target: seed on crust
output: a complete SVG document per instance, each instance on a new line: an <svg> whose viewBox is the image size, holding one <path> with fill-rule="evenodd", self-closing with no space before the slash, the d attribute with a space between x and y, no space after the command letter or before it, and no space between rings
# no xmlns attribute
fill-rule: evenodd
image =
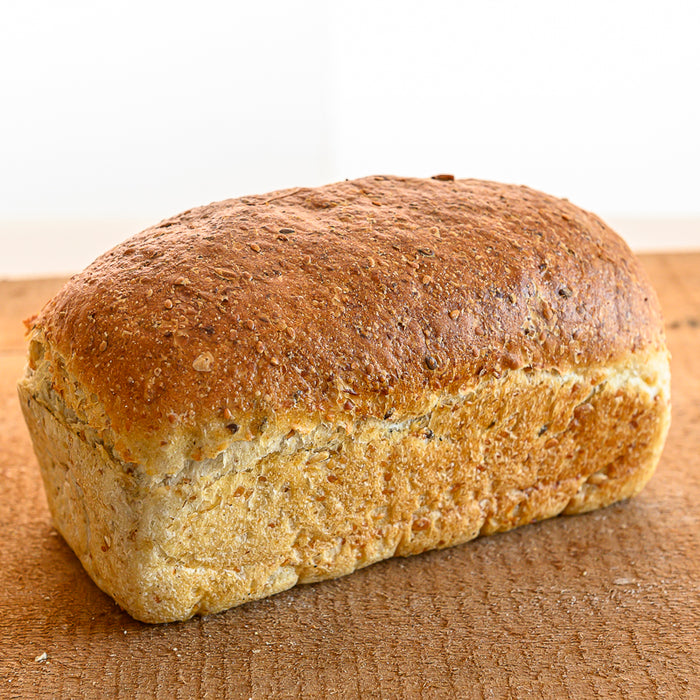
<svg viewBox="0 0 700 700"><path fill-rule="evenodd" d="M438 362L437 359L430 355L429 355L425 357L425 364L427 368L431 370L435 370L438 366Z"/></svg>
<svg viewBox="0 0 700 700"><path fill-rule="evenodd" d="M201 372L211 372L214 362L214 358L211 352L206 352L202 353L193 361L192 366L196 371Z"/></svg>

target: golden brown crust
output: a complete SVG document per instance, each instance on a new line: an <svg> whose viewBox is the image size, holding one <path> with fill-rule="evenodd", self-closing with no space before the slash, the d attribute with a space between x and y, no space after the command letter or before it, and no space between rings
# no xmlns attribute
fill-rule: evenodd
<svg viewBox="0 0 700 700"><path fill-rule="evenodd" d="M370 177L314 189L297 189L221 202L185 212L146 230L105 254L67 284L34 321L32 335L52 347L87 397L104 412L104 423L114 434L114 451L122 460L149 464L178 437L208 425L217 426L209 440L192 440L192 459L214 455L232 440L256 437L279 413L336 420L419 414L426 394L437 391L455 393L485 377L524 367L558 369L604 365L633 353L662 348L663 338L658 301L644 274L624 243L597 218L565 201L522 187L470 180ZM71 392L56 379L58 393Z"/></svg>

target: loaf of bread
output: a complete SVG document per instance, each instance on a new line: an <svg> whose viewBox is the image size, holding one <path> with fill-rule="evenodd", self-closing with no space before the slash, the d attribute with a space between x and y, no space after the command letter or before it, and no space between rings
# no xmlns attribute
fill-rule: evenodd
<svg viewBox="0 0 700 700"><path fill-rule="evenodd" d="M643 487L657 464L669 424L669 365L658 300L638 262L620 238L595 216L564 201L523 187L440 176L429 179L376 177L230 200L186 211L125 241L73 278L29 325L29 362L18 388L55 524L95 582L135 618L150 622L174 621L218 611L307 582L341 576L382 559L446 547L562 513L580 513L630 497Z"/></svg>

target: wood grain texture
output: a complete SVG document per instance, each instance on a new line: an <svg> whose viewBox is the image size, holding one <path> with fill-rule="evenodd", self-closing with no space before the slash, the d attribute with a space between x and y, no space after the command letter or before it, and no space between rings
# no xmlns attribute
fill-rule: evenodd
<svg viewBox="0 0 700 700"><path fill-rule="evenodd" d="M643 493L632 501L583 516L559 518L438 552L380 563L343 579L302 587L208 618L155 627L135 622L94 586L50 523L39 474L17 401L14 385L25 363L21 319L32 313L60 286L60 280L0 282L0 592L0 697L237 698L298 697L385 698L582 698L700 698L700 363L700 253L681 255L654 255L641 258L661 298L673 360L673 424L658 471ZM34 661L45 651L46 661Z"/></svg>

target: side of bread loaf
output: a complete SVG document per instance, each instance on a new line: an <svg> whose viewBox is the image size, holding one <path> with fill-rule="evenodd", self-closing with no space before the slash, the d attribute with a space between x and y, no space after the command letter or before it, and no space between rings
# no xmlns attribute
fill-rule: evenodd
<svg viewBox="0 0 700 700"><path fill-rule="evenodd" d="M136 618L157 623L217 611L306 582L342 575L384 558L448 546L561 513L583 512L633 495L646 483L658 461L669 423L669 369L658 303L641 268L624 244L598 219L572 205L525 188L473 181L443 181L379 177L218 203L175 217L125 242L74 278L31 324L29 365L19 388L55 523L96 583Z"/></svg>

